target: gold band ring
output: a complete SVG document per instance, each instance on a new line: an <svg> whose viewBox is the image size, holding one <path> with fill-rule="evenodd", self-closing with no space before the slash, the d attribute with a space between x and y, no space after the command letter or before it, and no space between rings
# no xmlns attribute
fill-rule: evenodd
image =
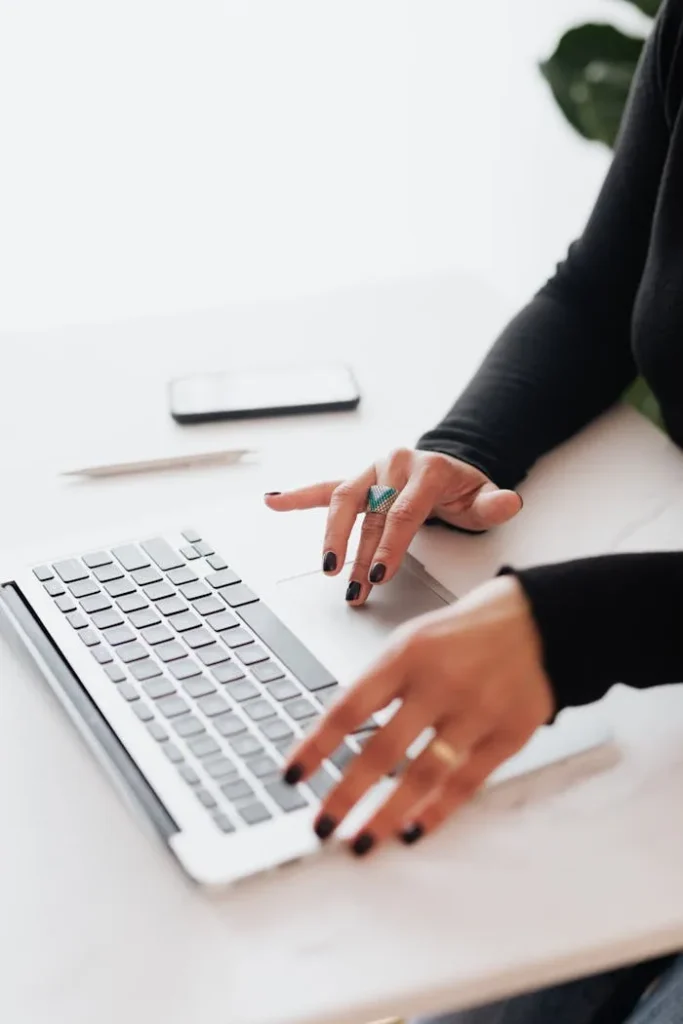
<svg viewBox="0 0 683 1024"><path fill-rule="evenodd" d="M452 771L459 769L467 760L469 756L469 752L465 751L461 751L453 747L445 741L437 737L430 742L427 748L429 751Z"/></svg>

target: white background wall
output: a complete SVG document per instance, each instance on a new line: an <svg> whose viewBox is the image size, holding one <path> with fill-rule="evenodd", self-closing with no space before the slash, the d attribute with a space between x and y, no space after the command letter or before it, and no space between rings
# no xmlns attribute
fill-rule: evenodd
<svg viewBox="0 0 683 1024"><path fill-rule="evenodd" d="M566 26L587 16L638 24L638 14L610 0L118 0L0 0L0 331L192 309L263 297L287 296L400 277L466 269L479 274L516 303L543 280L583 221L606 167L607 151L584 143L563 123L536 68Z"/></svg>

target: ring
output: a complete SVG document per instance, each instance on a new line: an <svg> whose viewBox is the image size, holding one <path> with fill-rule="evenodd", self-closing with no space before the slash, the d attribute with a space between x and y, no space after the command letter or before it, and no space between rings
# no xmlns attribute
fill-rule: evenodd
<svg viewBox="0 0 683 1024"><path fill-rule="evenodd" d="M375 513L386 515L398 497L399 492L395 489L391 487L379 485L372 485L369 489L365 511Z"/></svg>
<svg viewBox="0 0 683 1024"><path fill-rule="evenodd" d="M442 739L436 738L431 741L427 748L436 757L452 771L458 770L468 759L470 752L459 751Z"/></svg>

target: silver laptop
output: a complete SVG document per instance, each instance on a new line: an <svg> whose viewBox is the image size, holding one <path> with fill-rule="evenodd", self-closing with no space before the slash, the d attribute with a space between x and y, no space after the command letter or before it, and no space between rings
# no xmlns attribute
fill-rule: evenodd
<svg viewBox="0 0 683 1024"><path fill-rule="evenodd" d="M359 611L344 606L345 576L330 582L319 572L291 573L295 559L274 559L245 535L225 528L223 539L187 528L154 536L148 535L57 557L11 573L0 586L0 617L28 652L117 784L158 832L192 880L215 887L313 853L320 846L310 827L318 805L379 724L373 719L348 738L308 783L292 789L281 782L281 768L290 750L310 730L397 624L455 599L410 556L391 586L377 589L370 605ZM545 751L540 761L554 760L603 742L605 737L586 733Z"/></svg>

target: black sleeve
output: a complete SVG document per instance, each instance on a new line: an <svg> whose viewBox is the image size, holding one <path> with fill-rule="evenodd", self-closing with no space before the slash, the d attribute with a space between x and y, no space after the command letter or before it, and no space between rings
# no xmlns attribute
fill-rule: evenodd
<svg viewBox="0 0 683 1024"><path fill-rule="evenodd" d="M670 139L665 108L666 70L670 64L681 17L679 0L667 0L645 49L626 111L611 167L582 237L571 246L567 259L548 283L502 333L468 387L441 423L421 438L418 448L450 454L478 467L499 486L514 489L539 456L558 445L614 403L637 374L630 347L630 327L634 302L645 262L655 204Z"/></svg>
<svg viewBox="0 0 683 1024"><path fill-rule="evenodd" d="M597 701L616 681L640 688L683 681L683 551L603 556L522 570L515 573L527 595L542 638L545 667L553 686L558 709Z"/></svg>

